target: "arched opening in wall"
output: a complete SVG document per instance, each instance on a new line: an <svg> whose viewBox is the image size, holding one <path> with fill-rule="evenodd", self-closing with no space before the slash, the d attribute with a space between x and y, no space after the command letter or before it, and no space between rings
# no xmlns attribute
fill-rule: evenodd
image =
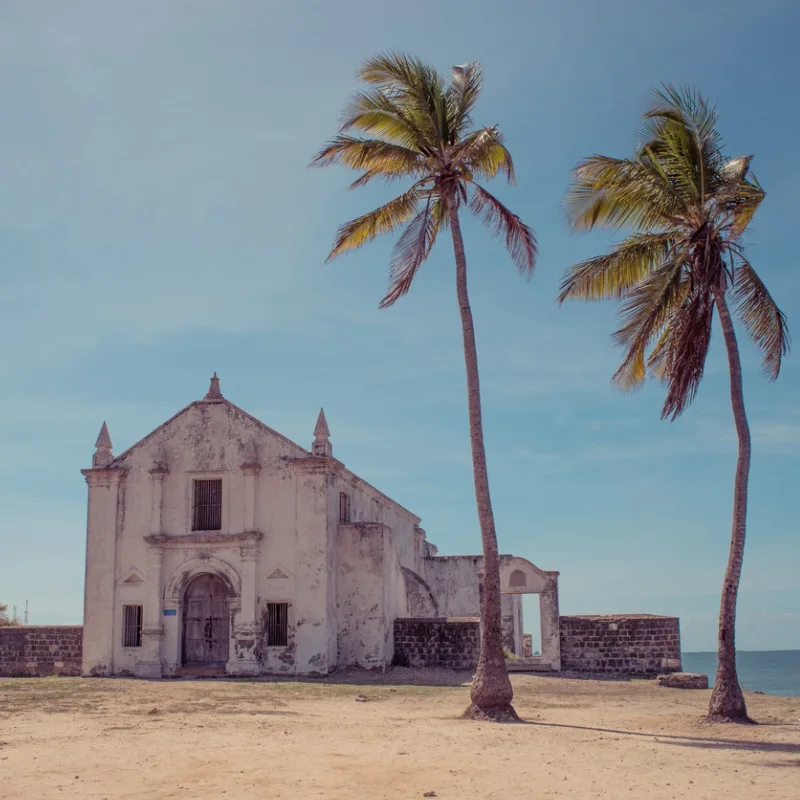
<svg viewBox="0 0 800 800"><path fill-rule="evenodd" d="M523 658L542 655L540 606L538 593L501 593L501 618L504 648L510 653L517 657ZM529 651L526 647L525 643L526 633L531 635L531 646Z"/></svg>
<svg viewBox="0 0 800 800"><path fill-rule="evenodd" d="M542 652L541 625L541 619L540 594L524 594L522 598L523 622L523 629L525 634L530 634L531 638L531 656L540 656Z"/></svg>

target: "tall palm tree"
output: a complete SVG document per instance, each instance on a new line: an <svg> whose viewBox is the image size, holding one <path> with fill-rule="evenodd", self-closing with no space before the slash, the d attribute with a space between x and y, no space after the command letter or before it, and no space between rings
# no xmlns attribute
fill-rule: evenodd
<svg viewBox="0 0 800 800"><path fill-rule="evenodd" d="M495 197L476 181L502 173L510 183L514 181L513 162L497 126L473 128L472 115L482 87L482 70L477 62L454 68L450 82L415 57L392 53L366 60L357 74L367 86L355 95L345 110L340 130L313 159L312 166L340 164L362 172L350 188L361 186L378 177L387 182L410 178L411 187L386 204L341 226L328 260L405 225L395 245L390 262L389 288L379 307L386 308L408 292L417 271L429 255L439 232L449 226L454 247L456 288L462 326L475 491L483 548L483 591L480 659L472 686L468 715L493 719L515 719L512 688L505 665L501 627L499 556L488 481L483 433L478 364L472 313L467 292L467 267L459 214L463 208L473 213L503 239L518 270L528 276L534 268L537 247L533 232ZM366 137L351 135L354 130Z"/></svg>
<svg viewBox="0 0 800 800"><path fill-rule="evenodd" d="M786 320L745 255L742 236L766 194L750 171L751 156L727 159L717 130L717 113L701 96L688 89L678 90L666 85L654 93L654 104L643 116L643 144L630 159L593 156L579 164L566 199L572 222L578 230L600 226L633 229L631 234L606 255L590 259L570 268L562 284L559 300L621 298L621 327L613 337L627 352L613 380L626 391L642 384L648 371L666 385L666 397L661 416L674 421L693 399L701 382L710 341L714 309L718 312L729 364L731 401L738 441L738 458L735 476L732 533L729 558L724 577L718 629L718 665L708 718L732 721L749 720L736 669L735 612L744 549L751 443L743 396L741 365L731 309L737 313L744 329L763 353L764 372L774 381L790 344Z"/></svg>

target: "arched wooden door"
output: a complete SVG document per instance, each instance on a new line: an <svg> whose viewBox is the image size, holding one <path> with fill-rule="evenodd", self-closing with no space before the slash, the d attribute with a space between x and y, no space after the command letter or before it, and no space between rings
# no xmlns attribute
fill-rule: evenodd
<svg viewBox="0 0 800 800"><path fill-rule="evenodd" d="M229 651L229 628L228 593L226 585L219 577L209 574L203 574L193 579L186 589L184 601L183 652L183 663L187 666L213 666L222 667L227 663Z"/></svg>

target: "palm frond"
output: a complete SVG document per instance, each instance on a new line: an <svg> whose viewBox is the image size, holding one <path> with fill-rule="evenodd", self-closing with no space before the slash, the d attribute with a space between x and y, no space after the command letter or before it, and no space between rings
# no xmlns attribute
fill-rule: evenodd
<svg viewBox="0 0 800 800"><path fill-rule="evenodd" d="M592 156L579 164L575 171L573 181L566 194L565 205L573 226L577 229L590 229L597 225L612 227L630 226L638 230L651 230L665 227L671 224L674 215L679 207L679 200L667 182L647 162L596 156Z"/></svg>
<svg viewBox="0 0 800 800"><path fill-rule="evenodd" d="M386 183L391 183L400 180L405 177L409 177L407 173L401 171L393 172L378 169L374 170L368 169L352 182L347 188L351 190L365 185L378 177Z"/></svg>
<svg viewBox="0 0 800 800"><path fill-rule="evenodd" d="M751 175L749 180L743 178L726 180L717 193L716 201L719 208L724 212L730 215L732 233L737 237L742 235L766 196L765 192L755 177Z"/></svg>
<svg viewBox="0 0 800 800"><path fill-rule="evenodd" d="M415 126L431 146L448 140L448 120L446 110L444 79L437 71L420 60L401 53L388 52L366 60L358 72L360 78L373 86L395 105L404 109L407 117L412 118Z"/></svg>
<svg viewBox="0 0 800 800"><path fill-rule="evenodd" d="M425 169L425 159L419 153L402 146L377 139L364 139L341 134L333 137L312 159L311 166L326 166L334 164L340 164L356 170L367 170L379 175L397 176L402 175L420 175Z"/></svg>
<svg viewBox="0 0 800 800"><path fill-rule="evenodd" d="M664 361L663 373L667 388L667 394L661 415L662 419L669 418L673 421L681 414L694 398L701 383L710 341L714 306L711 295L701 287L689 295L671 321L671 333Z"/></svg>
<svg viewBox="0 0 800 800"><path fill-rule="evenodd" d="M739 255L739 263L734 272L735 280L733 290L733 296L737 306L737 312L749 336L763 353L763 370L770 380L776 380L779 374L783 356L789 352L790 340L786 317L780 310L751 264Z"/></svg>
<svg viewBox="0 0 800 800"><path fill-rule="evenodd" d="M454 162L462 164L474 175L483 179L490 179L495 177L499 171L503 171L509 183L515 183L515 178L513 162L511 155L503 143L503 136L496 126L475 130L451 149L451 157Z"/></svg>
<svg viewBox="0 0 800 800"><path fill-rule="evenodd" d="M721 153L721 140L717 128L718 115L715 110L702 95L688 87L678 89L666 84L654 91L652 107L643 116L644 122L643 131L650 141L661 151L660 158L671 174L672 179L686 191L691 191L699 204L703 205L716 189L721 169L724 164Z"/></svg>
<svg viewBox="0 0 800 800"><path fill-rule="evenodd" d="M667 361L674 336L673 331L673 327L676 317L680 310L679 304L668 316L661 330L660 334L647 359L647 368L654 377L662 382L666 382L667 376Z"/></svg>
<svg viewBox="0 0 800 800"><path fill-rule="evenodd" d="M341 121L340 132L356 129L366 134L380 137L391 143L396 144L427 155L435 151L437 142L409 109L396 102L378 89L370 88L356 93L345 108Z"/></svg>
<svg viewBox="0 0 800 800"><path fill-rule="evenodd" d="M623 324L613 335L614 341L628 349L623 362L613 377L612 381L626 391L640 384L645 378L644 357L646 349L662 330L682 295L682 258L673 258L659 267L629 291L619 313Z"/></svg>
<svg viewBox="0 0 800 800"><path fill-rule="evenodd" d="M570 268L560 287L558 302L563 303L567 298L590 300L622 297L632 288L643 280L666 260L675 235L672 231L664 233L646 234L635 234L627 238L607 254L586 260Z"/></svg>
<svg viewBox="0 0 800 800"><path fill-rule="evenodd" d="M382 90L389 90L391 94L406 95L414 95L423 81L437 81L441 84L442 80L433 69L429 67L418 58L399 52L389 51L364 60L356 75L365 82L376 86Z"/></svg>
<svg viewBox="0 0 800 800"><path fill-rule="evenodd" d="M469 209L494 231L494 236L504 236L506 247L514 263L522 274L528 275L534 270L537 252L537 242L533 232L517 215L512 212L490 193L477 184L472 184L473 191L468 203Z"/></svg>
<svg viewBox="0 0 800 800"><path fill-rule="evenodd" d="M412 219L394 246L390 266L389 289L379 305L380 308L387 308L408 292L419 268L427 258L435 242L443 216L443 209L438 200L430 195L423 209Z"/></svg>
<svg viewBox="0 0 800 800"><path fill-rule="evenodd" d="M378 208L343 225L338 229L335 243L327 259L329 261L346 251L357 249L377 236L391 231L414 216L420 196L416 183L411 189Z"/></svg>
<svg viewBox="0 0 800 800"><path fill-rule="evenodd" d="M481 92L483 79L481 66L477 61L463 65L454 66L451 81L445 93L448 108L449 132L449 144L453 145L471 123L471 114Z"/></svg>

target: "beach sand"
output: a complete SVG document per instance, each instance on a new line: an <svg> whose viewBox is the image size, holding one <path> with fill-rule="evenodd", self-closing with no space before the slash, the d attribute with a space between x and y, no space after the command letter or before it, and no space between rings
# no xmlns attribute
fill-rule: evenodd
<svg viewBox="0 0 800 800"><path fill-rule="evenodd" d="M598 681L515 674L516 708L527 724L503 725L470 722L458 718L468 702L467 674L397 670L384 677L347 674L325 682L88 680L64 678L0 680L0 796L3 800L67 798L224 798L228 800L274 798L438 798L445 800L465 798L645 798L649 800L766 798L797 800L800 796L800 698L748 695L749 712L762 724L755 726L711 724L701 721L710 692L662 689L647 681ZM447 685L419 685L420 680Z"/></svg>

